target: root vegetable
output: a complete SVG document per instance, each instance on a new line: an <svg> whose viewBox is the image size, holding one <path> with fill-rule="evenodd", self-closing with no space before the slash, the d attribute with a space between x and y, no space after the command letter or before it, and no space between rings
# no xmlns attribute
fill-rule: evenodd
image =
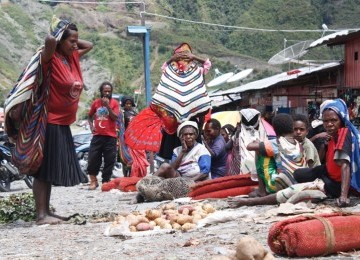
<svg viewBox="0 0 360 260"><path fill-rule="evenodd" d="M129 224L131 226L135 226L139 223L136 216L132 214L129 214L126 218L126 220Z"/></svg>
<svg viewBox="0 0 360 260"><path fill-rule="evenodd" d="M155 221L151 221L150 220L149 225L152 226L152 230L156 225Z"/></svg>
<svg viewBox="0 0 360 260"><path fill-rule="evenodd" d="M163 210L171 210L176 209L176 205L173 203L169 203L164 205L161 207Z"/></svg>
<svg viewBox="0 0 360 260"><path fill-rule="evenodd" d="M129 228L131 232L136 232L137 230L135 226L130 226Z"/></svg>
<svg viewBox="0 0 360 260"><path fill-rule="evenodd" d="M149 219L148 219L143 215L138 215L137 217L138 223L144 222L145 223L149 223Z"/></svg>
<svg viewBox="0 0 360 260"><path fill-rule="evenodd" d="M181 225L177 223L172 223L172 228L176 230L181 230Z"/></svg>
<svg viewBox="0 0 360 260"><path fill-rule="evenodd" d="M195 228L197 226L195 224L191 223L186 223L183 225L182 226L181 230L183 231L187 231Z"/></svg>
<svg viewBox="0 0 360 260"><path fill-rule="evenodd" d="M162 226L160 227L163 229L172 229L172 225L170 223L166 223Z"/></svg>
<svg viewBox="0 0 360 260"><path fill-rule="evenodd" d="M202 206L203 210L207 212L208 214L211 213L215 212L215 211L214 207L210 204L206 204Z"/></svg>
<svg viewBox="0 0 360 260"><path fill-rule="evenodd" d="M153 220L157 218L161 217L162 214L160 210L148 209L147 211L146 209L145 215L149 220Z"/></svg>
<svg viewBox="0 0 360 260"><path fill-rule="evenodd" d="M185 215L180 214L177 219L177 223L181 225L184 225L186 223L192 223L192 219L193 219L191 216Z"/></svg>
<svg viewBox="0 0 360 260"><path fill-rule="evenodd" d="M162 223L166 223L166 220L162 218L158 218L153 221L157 224L156 225L160 226L165 224Z"/></svg>
<svg viewBox="0 0 360 260"><path fill-rule="evenodd" d="M189 205L184 205L180 207L178 211L179 211L180 214L183 214L188 215L192 213L190 212L192 212L196 209L193 206ZM188 212L187 214L185 213Z"/></svg>
<svg viewBox="0 0 360 260"><path fill-rule="evenodd" d="M136 226L136 230L139 231L146 231L151 229L151 225L150 227L149 223L140 223Z"/></svg>

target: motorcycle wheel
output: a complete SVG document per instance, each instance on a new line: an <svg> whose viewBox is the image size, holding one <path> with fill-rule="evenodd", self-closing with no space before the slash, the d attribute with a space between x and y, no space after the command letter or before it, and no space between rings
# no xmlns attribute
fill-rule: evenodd
<svg viewBox="0 0 360 260"><path fill-rule="evenodd" d="M31 176L26 176L24 179L25 182L27 186L31 189L33 188L33 177Z"/></svg>
<svg viewBox="0 0 360 260"><path fill-rule="evenodd" d="M9 192L10 190L10 185L11 181L8 178L4 179L0 178L0 191L3 192Z"/></svg>

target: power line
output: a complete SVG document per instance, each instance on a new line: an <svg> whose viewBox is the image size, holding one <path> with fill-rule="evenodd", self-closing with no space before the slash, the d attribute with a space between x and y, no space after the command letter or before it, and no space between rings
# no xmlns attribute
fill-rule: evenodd
<svg viewBox="0 0 360 260"><path fill-rule="evenodd" d="M145 6L145 2L143 1L121 1L105 2L91 1L84 1L66 0L37 0L40 2L60 3L77 4L96 4L107 5L126 4L141 4L144 6Z"/></svg>
<svg viewBox="0 0 360 260"><path fill-rule="evenodd" d="M221 24L196 21L185 19L168 16L144 11L141 11L140 14L141 18L143 15L154 16L179 21L196 24L226 28L228 28L240 30L259 31L264 32L289 32L293 33L298 32L321 32L325 31L321 29L313 30L303 29L297 30L291 29L293 30L277 29L263 29L259 28L243 27L239 26L225 25ZM326 31L333 32L337 32L341 30L335 30L329 29ZM356 29L351 29L354 30L358 30Z"/></svg>

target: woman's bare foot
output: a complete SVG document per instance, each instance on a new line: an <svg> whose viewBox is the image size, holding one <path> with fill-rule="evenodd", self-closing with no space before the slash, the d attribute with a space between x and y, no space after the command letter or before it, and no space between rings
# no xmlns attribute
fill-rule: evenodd
<svg viewBox="0 0 360 260"><path fill-rule="evenodd" d="M66 217L60 216L56 214L55 213L50 211L48 214L49 216L59 219L63 221L67 221L71 218L70 217Z"/></svg>
<svg viewBox="0 0 360 260"><path fill-rule="evenodd" d="M235 208L243 206L250 206L251 204L251 200L253 199L249 198L231 198L227 200L229 207L234 208Z"/></svg>
<svg viewBox="0 0 360 260"><path fill-rule="evenodd" d="M45 216L37 219L36 224L39 225L49 224L52 225L61 224L63 221L60 219L52 216L46 215Z"/></svg>

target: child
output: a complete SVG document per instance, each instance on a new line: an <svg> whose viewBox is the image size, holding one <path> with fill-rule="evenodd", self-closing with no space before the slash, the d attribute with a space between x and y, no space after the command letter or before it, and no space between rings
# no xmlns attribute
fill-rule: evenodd
<svg viewBox="0 0 360 260"><path fill-rule="evenodd" d="M306 136L308 134L309 130L309 123L308 118L304 115L303 115L298 114L293 116L294 126L294 137L303 147L305 152L306 158L307 163L310 168L317 166L321 164L318 152L315 146Z"/></svg>
<svg viewBox="0 0 360 260"><path fill-rule="evenodd" d="M273 118L272 124L276 133L277 137L276 139L260 141L254 141L247 146L247 149L251 151L256 151L256 164L259 183L259 188L256 195L259 196L264 196L269 193L273 193L296 183L295 179L293 177L293 171L298 168L307 167L307 165L302 147L294 137L293 125L293 121L290 115L281 113Z"/></svg>

